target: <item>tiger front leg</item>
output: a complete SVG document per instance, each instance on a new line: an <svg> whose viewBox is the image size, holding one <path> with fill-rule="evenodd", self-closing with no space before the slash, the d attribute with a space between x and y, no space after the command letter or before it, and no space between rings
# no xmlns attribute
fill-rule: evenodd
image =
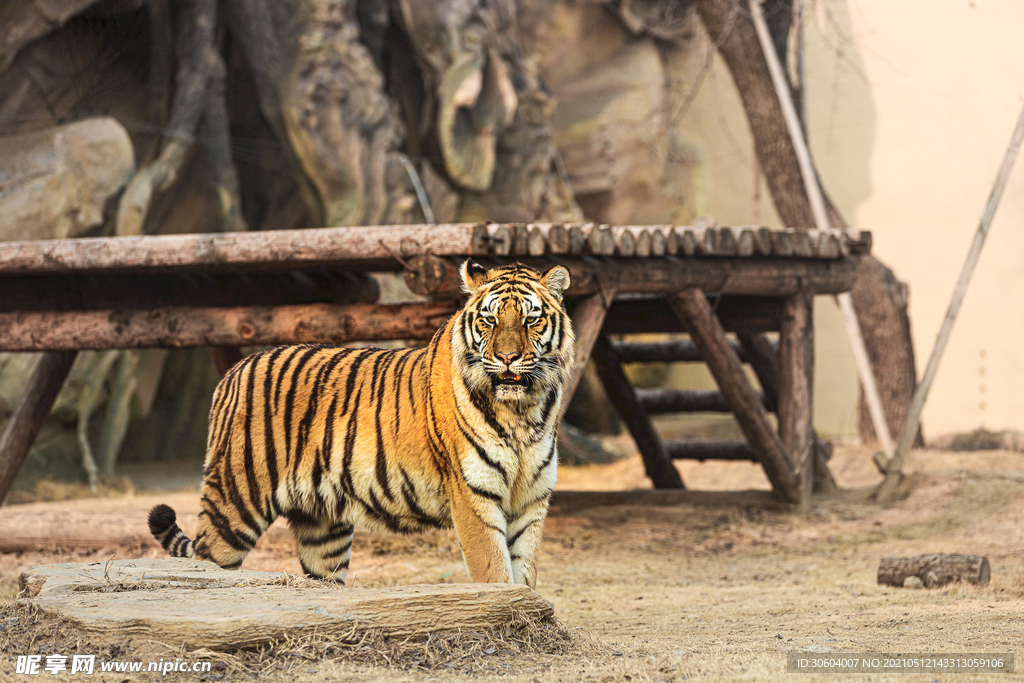
<svg viewBox="0 0 1024 683"><path fill-rule="evenodd" d="M525 584L531 588L536 588L538 556L543 534L543 529L548 507L548 497L546 496L541 500L536 501L528 506L514 518L509 519L507 527L508 531L507 545L512 565L513 583Z"/></svg>
<svg viewBox="0 0 1024 683"><path fill-rule="evenodd" d="M451 506L453 521L462 547L465 564L471 581L486 583L512 583L512 564L506 539L506 521L497 502L473 492L463 480L455 488L451 496Z"/></svg>

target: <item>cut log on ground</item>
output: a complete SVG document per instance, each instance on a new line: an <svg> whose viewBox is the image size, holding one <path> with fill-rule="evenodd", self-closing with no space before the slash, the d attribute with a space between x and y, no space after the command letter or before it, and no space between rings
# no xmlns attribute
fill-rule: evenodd
<svg viewBox="0 0 1024 683"><path fill-rule="evenodd" d="M377 589L344 588L285 574L222 569L210 563L179 559L142 559L35 567L22 574L19 584L35 592L34 603L41 611L74 623L83 633L126 641L134 635L183 647L235 650L308 635L353 638L374 631L389 637L420 637L439 632L456 632L502 627L518 617L540 622L554 614L550 603L525 585L489 584L420 585Z"/></svg>
<svg viewBox="0 0 1024 683"><path fill-rule="evenodd" d="M927 588L939 587L953 582L962 580L972 584L985 585L989 582L991 573L989 561L983 556L959 554L938 553L921 555L912 557L883 557L880 562L877 575L877 584L902 587L909 577L918 577Z"/></svg>

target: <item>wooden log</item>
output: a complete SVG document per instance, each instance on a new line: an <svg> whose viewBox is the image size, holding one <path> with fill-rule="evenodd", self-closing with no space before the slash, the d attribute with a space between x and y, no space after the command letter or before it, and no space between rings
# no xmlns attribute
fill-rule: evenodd
<svg viewBox="0 0 1024 683"><path fill-rule="evenodd" d="M747 380L738 357L732 350L723 328L700 290L690 288L668 298L669 303L678 316L692 327L692 336L722 392L728 399L741 429L757 455L774 490L782 501L796 503L799 499L798 481L784 446L771 426L764 406Z"/></svg>
<svg viewBox="0 0 1024 683"><path fill-rule="evenodd" d="M516 256L525 256L529 254L529 237L530 229L526 224L516 223L512 228L513 233L512 254Z"/></svg>
<svg viewBox="0 0 1024 683"><path fill-rule="evenodd" d="M762 256L770 256L772 253L772 231L766 227L759 227L754 230L755 240L755 250L757 255Z"/></svg>
<svg viewBox="0 0 1024 683"><path fill-rule="evenodd" d="M804 291L785 300L780 334L779 355L780 368L778 405L779 436L799 476L800 499L798 508L801 513L809 513L813 486L814 459L812 452L814 437L812 414L813 372L814 355L813 340L813 296L808 290Z"/></svg>
<svg viewBox="0 0 1024 683"><path fill-rule="evenodd" d="M569 227L569 253L573 255L579 255L583 254L588 245L589 235L589 229L592 228L592 224L587 224L587 231L584 230L584 225L574 224Z"/></svg>
<svg viewBox="0 0 1024 683"><path fill-rule="evenodd" d="M556 491L551 497L551 515L570 514L597 507L623 506L654 507L688 505L696 507L709 507L733 510L744 508L750 508L774 510L786 510L790 507L779 502L770 492L758 490L736 491L710 491L659 489L645 489L628 491Z"/></svg>
<svg viewBox="0 0 1024 683"><path fill-rule="evenodd" d="M643 342L621 341L612 343L622 363L703 362L698 350L693 342L688 339L677 339L658 342ZM729 342L734 349L743 360L744 348L737 342Z"/></svg>
<svg viewBox="0 0 1024 683"><path fill-rule="evenodd" d="M757 458L749 444L744 440L694 439L673 439L664 441L665 449L673 460L679 460L683 459L701 461L712 460L735 461L750 461L757 462Z"/></svg>
<svg viewBox="0 0 1024 683"><path fill-rule="evenodd" d="M589 236L589 246L592 254L600 256L610 256L615 254L616 245L614 236L610 227L606 225L592 226Z"/></svg>
<svg viewBox="0 0 1024 683"><path fill-rule="evenodd" d="M665 233L662 229L656 228L649 232L651 242L650 249L650 255L654 257L662 257L668 254L668 247Z"/></svg>
<svg viewBox="0 0 1024 683"><path fill-rule="evenodd" d="M735 252L737 256L746 258L754 255L756 251L755 239L755 235L754 231L748 228L732 228L730 229L735 245Z"/></svg>
<svg viewBox="0 0 1024 683"><path fill-rule="evenodd" d="M569 232L567 228L561 224L552 224L547 227L546 236L549 251L553 254L559 255L569 253L571 244Z"/></svg>
<svg viewBox="0 0 1024 683"><path fill-rule="evenodd" d="M794 253L793 231L785 230L780 231L776 231L772 233L772 255L787 258L792 257Z"/></svg>
<svg viewBox="0 0 1024 683"><path fill-rule="evenodd" d="M737 256L737 246L734 233L730 228L717 228L718 238L718 243L715 255L728 257Z"/></svg>
<svg viewBox="0 0 1024 683"><path fill-rule="evenodd" d="M507 256L513 253L513 249L514 235L512 226L506 225L493 225L488 228L493 229L492 233L492 246L494 253L499 256ZM436 254L438 252L431 252Z"/></svg>
<svg viewBox="0 0 1024 683"><path fill-rule="evenodd" d="M685 257L692 257L696 255L698 250L698 244L699 240L696 231L690 228L679 228L678 231L680 245L679 250Z"/></svg>
<svg viewBox="0 0 1024 683"><path fill-rule="evenodd" d="M792 233L791 237L793 245L793 256L800 258L811 258L815 256L812 244L811 238L807 231L801 230L797 230Z"/></svg>
<svg viewBox="0 0 1024 683"><path fill-rule="evenodd" d="M544 255L547 245L547 241L545 233L539 226L534 225L529 227L529 232L527 240L527 251L530 256L538 257Z"/></svg>
<svg viewBox="0 0 1024 683"><path fill-rule="evenodd" d="M615 296L615 289L605 292L600 292L583 299L575 304L571 314L574 332L576 336L574 363L570 373L563 381L562 398L559 414L560 423L569 406L581 379L596 340L599 336L609 307Z"/></svg>
<svg viewBox="0 0 1024 683"><path fill-rule="evenodd" d="M187 304L193 306L268 306L311 303L374 303L379 295L379 286L372 276L362 273L292 272L266 273L109 273L103 272L12 276L0 277L0 311L35 310L62 311L66 310L147 309Z"/></svg>
<svg viewBox="0 0 1024 683"><path fill-rule="evenodd" d="M666 254L674 256L679 253L681 248L680 241L680 232L672 226L666 226L661 232L665 234Z"/></svg>
<svg viewBox="0 0 1024 683"><path fill-rule="evenodd" d="M400 339L428 339L459 307L454 301L433 302L385 305L360 304L346 305L316 304L274 307L206 308L177 307L140 311L104 310L100 311L0 313L0 329L7 331L0 338L0 351L148 348L178 348L196 346L246 346L317 342L332 344Z"/></svg>
<svg viewBox="0 0 1024 683"><path fill-rule="evenodd" d="M19 403L0 437L0 503L2 503L29 453L31 447L44 422L49 415L55 401L77 355L76 350L44 352L32 375Z"/></svg>
<svg viewBox="0 0 1024 683"><path fill-rule="evenodd" d="M727 413L732 411L731 405L719 391L711 390L686 390L667 388L642 388L636 390L638 401L647 413L653 415L659 414L705 412L720 412ZM763 394L759 394L763 404L764 400Z"/></svg>
<svg viewBox="0 0 1024 683"><path fill-rule="evenodd" d="M0 243L0 270L4 275L81 272L179 271L226 272L279 270L353 270L357 271L402 270L400 260L426 254L450 257L528 255L532 227L539 227L550 245L552 230L558 235L566 229L569 236L568 253L583 254L581 238L589 240L592 254L609 256L616 253L616 237L610 227L588 224L559 225L549 224L457 224L368 226L291 230L96 238L80 238L72 242L49 240ZM728 244L740 239L746 242L743 230L702 226L665 229L666 252L692 256L696 253L721 256L736 253ZM829 230L828 244L834 236L841 250L857 255L871 252L871 234ZM804 231L769 231L775 256L793 256L793 239L810 240ZM642 232L661 231L661 227L624 226L634 241ZM808 259L817 257L810 243L801 241L801 249ZM758 230L758 244L766 237Z"/></svg>
<svg viewBox="0 0 1024 683"><path fill-rule="evenodd" d="M808 230L812 245L812 251L815 256L826 259L840 258L840 251L839 240L835 231L831 230Z"/></svg>
<svg viewBox="0 0 1024 683"><path fill-rule="evenodd" d="M620 257L630 258L636 256L636 237L632 231L624 227L612 228L612 232L614 239L616 252Z"/></svg>
<svg viewBox="0 0 1024 683"><path fill-rule="evenodd" d="M78 271L181 270L204 271L280 269L286 263L288 270L328 269L371 270L397 270L401 268L393 254L409 257L422 254L462 256L474 253L475 224L439 224L435 225L370 226L293 230L98 238L0 243L0 263L5 274L52 273Z"/></svg>
<svg viewBox="0 0 1024 683"><path fill-rule="evenodd" d="M449 290L456 287L461 287L461 278L458 267L455 263L433 255L420 255L409 260L410 268L403 273L404 282L409 290L420 295L427 296L443 287Z"/></svg>
<svg viewBox="0 0 1024 683"><path fill-rule="evenodd" d="M609 309L605 322L604 330L606 334L680 333L690 333L690 329L674 312L663 297L621 298ZM717 298L716 312L721 323L727 331L739 333L759 333L779 330L782 311L781 302L778 298L737 296L722 296Z"/></svg>
<svg viewBox="0 0 1024 683"><path fill-rule="evenodd" d="M585 258L548 257L538 258L523 257L511 259L480 258L476 259L483 267L493 267L515 260L543 271L557 263L569 268L572 281L566 297L588 296L606 287L615 286L620 294L668 294L694 285L704 291L722 294L739 294L770 297L791 295L805 285L820 293L835 293L847 291L852 287L855 273L855 263L851 260L796 260L729 258L712 258L612 259L601 261ZM424 296L451 297L461 296L461 280L456 276L461 259L448 258L448 264L455 267L452 274L431 289L420 288L411 290ZM430 263L429 259L412 263Z"/></svg>
<svg viewBox="0 0 1024 683"><path fill-rule="evenodd" d="M718 254L719 242L719 233L716 227L702 227L694 229L697 253L706 256L714 256Z"/></svg>
<svg viewBox="0 0 1024 683"><path fill-rule="evenodd" d="M360 638L375 632L389 638L423 637L442 632L482 631L509 625L516 618L532 621L546 620L554 613L549 602L525 585L466 583L335 590L316 582L269 572L221 569L210 563L159 558L82 564L70 569L66 564L35 567L22 574L24 584L37 585L42 572L73 572L72 576L51 588L60 578L45 581L31 603L43 613L73 623L80 633L125 641L140 636L180 647L233 651L314 635L330 638ZM115 590L96 590L109 585Z"/></svg>
<svg viewBox="0 0 1024 683"><path fill-rule="evenodd" d="M471 246L471 255L478 256L483 256L491 253L491 235L487 225L482 223L478 223L473 226L470 244Z"/></svg>
<svg viewBox="0 0 1024 683"><path fill-rule="evenodd" d="M641 229L636 235L636 241L635 254L637 258L649 258L652 253L652 246L651 235L649 231L645 229Z"/></svg>
<svg viewBox="0 0 1024 683"><path fill-rule="evenodd" d="M918 577L926 588L938 587L960 580L977 585L985 585L989 583L991 573L989 561L983 556L960 554L939 553L907 557L883 557L880 562L877 574L877 584L903 587L908 577Z"/></svg>
<svg viewBox="0 0 1024 683"><path fill-rule="evenodd" d="M671 488L680 489L685 488L681 477L675 468L649 418L637 399L633 388L625 374L610 342L604 336L599 336L595 342L591 356L610 401L631 433L644 462L646 472L655 487L659 489Z"/></svg>

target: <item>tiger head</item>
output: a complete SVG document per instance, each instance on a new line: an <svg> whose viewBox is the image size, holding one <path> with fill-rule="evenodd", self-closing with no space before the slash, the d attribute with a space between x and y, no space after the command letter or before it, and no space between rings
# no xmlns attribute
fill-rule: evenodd
<svg viewBox="0 0 1024 683"><path fill-rule="evenodd" d="M562 300L563 293L570 285L570 274L564 266L555 266L544 273L520 264L487 269L469 259L461 267L463 289L470 296L454 332L456 361L469 388L500 401L536 401L561 384L563 377L573 362L575 337Z"/></svg>

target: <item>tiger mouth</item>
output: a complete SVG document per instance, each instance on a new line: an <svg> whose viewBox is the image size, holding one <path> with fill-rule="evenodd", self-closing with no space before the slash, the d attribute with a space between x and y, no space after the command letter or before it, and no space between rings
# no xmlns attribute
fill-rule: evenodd
<svg viewBox="0 0 1024 683"><path fill-rule="evenodd" d="M511 372L512 371L507 371L491 378L493 386L506 385L528 387L531 383L528 376Z"/></svg>

